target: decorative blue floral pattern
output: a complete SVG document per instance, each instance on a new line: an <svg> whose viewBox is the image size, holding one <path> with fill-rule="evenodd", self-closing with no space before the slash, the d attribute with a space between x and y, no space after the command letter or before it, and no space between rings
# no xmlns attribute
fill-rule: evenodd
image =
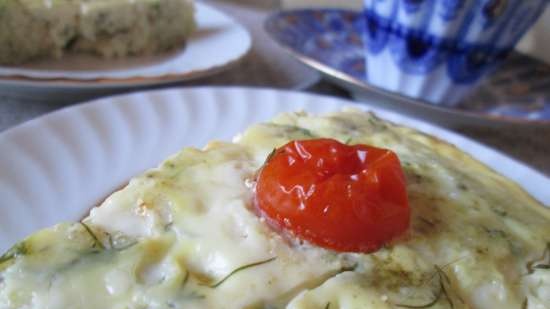
<svg viewBox="0 0 550 309"><path fill-rule="evenodd" d="M534 23L543 10L548 0L482 0L478 1L452 0L387 0L381 2L372 2L364 11L366 29L365 38L366 50L374 56L389 48L395 63L403 72L410 74L429 74L442 65L446 65L449 77L455 84L471 85L478 81L482 76L493 69L509 52L523 33ZM431 29L434 19L441 19L441 24L460 29L451 37L436 33L439 29ZM407 14L416 16L410 18L416 26L408 25L397 17L401 10ZM378 8L381 4L393 6L390 17L379 13ZM420 28L418 18L423 18Z"/></svg>
<svg viewBox="0 0 550 309"><path fill-rule="evenodd" d="M407 33L391 36L389 42L389 47L393 56L394 60L404 72L411 74L427 74L439 66L443 62L444 62L448 52L443 48L444 42L438 41L433 38L427 37L422 37L423 34L411 32Z"/></svg>
<svg viewBox="0 0 550 309"><path fill-rule="evenodd" d="M355 78L364 78L364 76L354 74L364 74L365 70L364 63L364 51L359 47L363 46L364 19L357 13L342 11L324 11L304 10L291 13L281 13L268 20L266 24L267 30L285 45L297 49L302 53L310 55L314 54L316 59L324 63L331 63L338 67L344 68L349 72L353 72Z"/></svg>
<svg viewBox="0 0 550 309"><path fill-rule="evenodd" d="M403 5L407 13L412 14L418 12L423 4L428 1L422 0L401 0L403 1Z"/></svg>
<svg viewBox="0 0 550 309"><path fill-rule="evenodd" d="M366 18L366 28L365 37L367 50L373 54L377 54L381 52L385 47L389 39L389 32L385 29L389 29L390 25L388 20L384 19L372 18ZM365 14L369 14L366 11Z"/></svg>
<svg viewBox="0 0 550 309"><path fill-rule="evenodd" d="M484 19L484 27L486 28L489 26L494 24L505 12L508 5L508 0L489 0L481 5L481 14ZM516 3L520 3L517 0Z"/></svg>
<svg viewBox="0 0 550 309"><path fill-rule="evenodd" d="M443 0L445 1L441 1L441 11L438 12L440 18L441 18L446 21L450 21L456 18L461 10L463 9L465 0Z"/></svg>
<svg viewBox="0 0 550 309"><path fill-rule="evenodd" d="M278 13L270 17L266 22L266 29L271 36L285 47L306 57L314 60L342 74L352 77L359 82L367 84L366 75L364 47L362 38L366 37L365 20L360 14L339 10L298 10ZM550 121L550 66L520 55L514 54L501 66L468 97L457 106L445 108L472 112L499 117L506 117L528 121L533 120ZM370 51L387 46L388 37L380 36L366 44ZM454 61L491 61L473 55L471 59L456 57ZM437 58L435 55L426 58ZM368 44L375 44L374 48ZM457 67L462 66L457 63Z"/></svg>

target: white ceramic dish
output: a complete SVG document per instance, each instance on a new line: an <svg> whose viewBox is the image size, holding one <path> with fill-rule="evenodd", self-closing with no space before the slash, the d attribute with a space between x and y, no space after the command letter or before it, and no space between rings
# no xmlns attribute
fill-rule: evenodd
<svg viewBox="0 0 550 309"><path fill-rule="evenodd" d="M503 174L519 183L534 196L545 204L550 206L550 180L528 167L474 141L427 123L394 113L335 98L303 93L265 89L205 87L144 92L107 98L85 104L70 107L26 123L0 134L0 253L17 240L37 229L62 221L79 219L91 208L138 173L155 166L168 156L186 146L202 146L212 139L228 140L251 124L269 119L281 112L301 110L317 113L338 110L347 105L376 112L380 116L391 121L419 129L456 145Z"/></svg>
<svg viewBox="0 0 550 309"><path fill-rule="evenodd" d="M123 88L137 86L147 86L192 79L213 74L233 64L246 55L251 46L251 38L247 30L225 14L205 4L196 3L196 15L198 28L183 48L161 56L106 60L86 55L70 55L58 60L45 60L17 67L0 66L0 86L44 88L53 89L104 89Z"/></svg>

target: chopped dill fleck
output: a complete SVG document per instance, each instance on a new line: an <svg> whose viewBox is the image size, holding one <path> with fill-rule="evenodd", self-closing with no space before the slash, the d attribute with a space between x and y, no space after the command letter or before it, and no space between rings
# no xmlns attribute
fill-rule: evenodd
<svg viewBox="0 0 550 309"><path fill-rule="evenodd" d="M0 257L0 264L2 264L11 260L17 257L17 256L24 255L28 253L28 250L24 242L20 242L16 244L1 256Z"/></svg>
<svg viewBox="0 0 550 309"><path fill-rule="evenodd" d="M109 244L109 249L113 249L115 250L122 251L133 246L139 242L135 240L131 241L128 241L128 239L124 239L124 243L120 246L117 247L114 239L112 234L108 233L105 233L107 236Z"/></svg>
<svg viewBox="0 0 550 309"><path fill-rule="evenodd" d="M534 272L538 269L546 270L550 269L550 242L548 242L540 258L531 261L526 264L526 267L528 271L528 275L532 274ZM546 262L544 261L549 260Z"/></svg>
<svg viewBox="0 0 550 309"><path fill-rule="evenodd" d="M430 226L431 227L435 227L435 223L421 216L419 216L419 220L425 223L425 224Z"/></svg>
<svg viewBox="0 0 550 309"><path fill-rule="evenodd" d="M104 250L106 249L102 242L99 239L91 229L88 225L82 222L79 222L91 237L94 243L92 247L97 247L100 249Z"/></svg>
<svg viewBox="0 0 550 309"><path fill-rule="evenodd" d="M428 308L433 306L440 301L441 297L444 296L448 302L451 308L454 308L454 304L451 298L448 293L447 289L444 284L450 285L450 280L446 273L438 266L436 264L435 266L436 271L434 275L437 274L439 279L439 287L438 291L434 295L434 299L429 302L425 304L418 305L398 304L394 305L398 307L409 308ZM429 279L431 281L434 276Z"/></svg>
<svg viewBox="0 0 550 309"><path fill-rule="evenodd" d="M275 147L266 158L265 162L263 163L265 164L269 162L273 157L276 153L276 149L277 150Z"/></svg>
<svg viewBox="0 0 550 309"><path fill-rule="evenodd" d="M482 226L482 227L488 235L492 238L501 238L505 239L509 236L504 231L500 229L496 229L488 228L484 226Z"/></svg>
<svg viewBox="0 0 550 309"><path fill-rule="evenodd" d="M445 282L449 285L450 285L450 280L446 273L440 268L437 265L435 266L439 274L440 280L440 289L446 298L451 308L454 308L454 304L451 298L448 293L444 283L443 280L440 279L443 278Z"/></svg>
<svg viewBox="0 0 550 309"><path fill-rule="evenodd" d="M315 135L308 129L303 128L299 127L295 127L299 130L304 133L304 135L308 136L309 137L315 137Z"/></svg>
<svg viewBox="0 0 550 309"><path fill-rule="evenodd" d="M114 248L115 247L112 235L110 234L108 234L109 244L110 244L110 248Z"/></svg>
<svg viewBox="0 0 550 309"><path fill-rule="evenodd" d="M170 222L164 226L164 230L167 231L168 231L172 228L174 224L173 222Z"/></svg>
<svg viewBox="0 0 550 309"><path fill-rule="evenodd" d="M350 144L352 141L352 137L348 137L344 143L347 145L351 145Z"/></svg>
<svg viewBox="0 0 550 309"><path fill-rule="evenodd" d="M338 273L336 274L339 274L343 272L351 271L355 271L359 265L356 262L354 265L350 266L346 266L342 267Z"/></svg>
<svg viewBox="0 0 550 309"><path fill-rule="evenodd" d="M329 302L325 305L324 309L329 309L331 305L331 303Z"/></svg>
<svg viewBox="0 0 550 309"><path fill-rule="evenodd" d="M496 208L491 209L498 215L504 217L505 217L509 214L506 211Z"/></svg>
<svg viewBox="0 0 550 309"><path fill-rule="evenodd" d="M227 275L216 283L208 286L211 288L216 288L226 281L228 279L238 272L253 267L258 266L274 261L277 257L273 257L266 260L261 261L241 266L232 271Z"/></svg>
<svg viewBox="0 0 550 309"><path fill-rule="evenodd" d="M185 287L186 283L187 284L190 274L191 273L187 270L186 269L186 273L182 282L182 288Z"/></svg>
<svg viewBox="0 0 550 309"><path fill-rule="evenodd" d="M357 269L358 265L359 264L355 264L352 266L345 266L341 268L329 277L328 278L323 281L325 281L329 280L331 278L335 277L340 274L346 272L350 271L354 271Z"/></svg>
<svg viewBox="0 0 550 309"><path fill-rule="evenodd" d="M283 125L283 127L285 127L289 130L286 132L290 133L293 132L291 133L299 132L306 136L312 138L316 136L308 129L304 128L294 125Z"/></svg>
<svg viewBox="0 0 550 309"><path fill-rule="evenodd" d="M419 305L412 305L400 304L396 304L394 305L398 307L409 308L427 308L431 307L437 303L441 297L442 293L442 292L441 288L438 293L439 294L436 294L434 299L428 303L427 304Z"/></svg>
<svg viewBox="0 0 550 309"><path fill-rule="evenodd" d="M373 117L368 118L368 123L369 121L370 125L377 129L384 129L388 127L377 118L373 116Z"/></svg>

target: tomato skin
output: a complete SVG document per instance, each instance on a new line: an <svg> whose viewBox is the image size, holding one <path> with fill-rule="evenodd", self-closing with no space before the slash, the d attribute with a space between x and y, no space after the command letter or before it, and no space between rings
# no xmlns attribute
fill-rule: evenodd
<svg viewBox="0 0 550 309"><path fill-rule="evenodd" d="M410 211L407 198L405 178L397 155L391 151L364 145L346 145L332 139L294 140L277 149L267 161L259 173L256 186L255 205L260 215L266 218L268 223L277 229L289 232L299 238L320 246L338 251L372 252L406 231L410 221Z"/></svg>

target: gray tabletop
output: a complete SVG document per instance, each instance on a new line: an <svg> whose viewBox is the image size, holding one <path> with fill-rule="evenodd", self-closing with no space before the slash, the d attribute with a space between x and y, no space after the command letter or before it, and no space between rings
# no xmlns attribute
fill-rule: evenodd
<svg viewBox="0 0 550 309"><path fill-rule="evenodd" d="M349 94L345 91L321 79L317 73L292 59L280 48L268 38L262 27L262 22L265 17L276 5L276 1L253 1L249 0L229 1L221 1L204 1L226 12L246 27L250 32L253 38L253 44L252 49L245 59L236 66L215 76L205 78L191 82L172 84L171 87L184 87L198 85L241 85L300 90L348 98ZM550 127L506 126L501 128L461 127L453 128L453 130L494 148L533 167L546 175L550 175ZM59 99L59 95L51 97L47 95L27 94L13 92L8 88L2 88L0 94L0 132L23 122L58 109L97 97L99 94L72 95Z"/></svg>

